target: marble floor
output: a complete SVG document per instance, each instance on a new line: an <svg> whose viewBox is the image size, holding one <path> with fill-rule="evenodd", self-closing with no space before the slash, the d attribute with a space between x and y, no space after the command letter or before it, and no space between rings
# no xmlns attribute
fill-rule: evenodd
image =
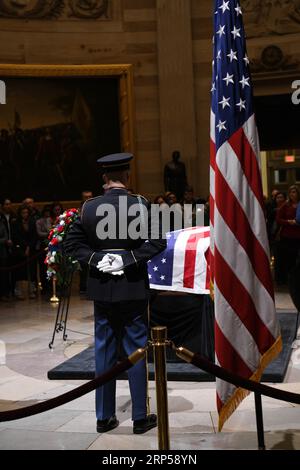
<svg viewBox="0 0 300 470"><path fill-rule="evenodd" d="M86 348L93 342L93 326L92 303L79 299L76 294L72 297L66 342L62 340L61 333L56 336L54 347L52 352L48 347L52 332L56 313L56 306L43 299L0 303L0 411L21 407L56 396L74 388L83 382L61 381L48 381L47 371ZM132 434L132 423L130 417L130 397L127 381L119 381L117 389L117 412L121 426L110 432L102 435L95 432L94 393L89 394L77 400L51 411L35 416L15 421L0 423L0 449L49 449L128 450L139 449L146 450L157 450L157 430L153 429L145 435L138 436ZM257 444L253 395L249 396L227 422L222 433L217 433L217 416L215 404L215 383L168 382L171 446L172 450L219 449L257 449ZM300 449L300 406L278 401L264 397L263 402L266 444L268 449ZM285 382L274 386L282 389L300 393L300 341L295 343ZM276 297L277 311L286 310L296 312L287 293L278 291ZM156 410L154 383L150 381L151 410Z"/></svg>

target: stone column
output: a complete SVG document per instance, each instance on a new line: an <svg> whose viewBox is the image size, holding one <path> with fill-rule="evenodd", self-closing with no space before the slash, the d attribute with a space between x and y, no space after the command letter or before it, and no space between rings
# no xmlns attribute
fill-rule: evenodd
<svg viewBox="0 0 300 470"><path fill-rule="evenodd" d="M197 173L197 143L194 86L192 43L191 18L191 9L190 0L157 0L158 63L159 71L160 115L162 165L171 159L171 155L174 150L180 150L182 157L182 161L186 164L189 184L193 185L196 191Z"/></svg>

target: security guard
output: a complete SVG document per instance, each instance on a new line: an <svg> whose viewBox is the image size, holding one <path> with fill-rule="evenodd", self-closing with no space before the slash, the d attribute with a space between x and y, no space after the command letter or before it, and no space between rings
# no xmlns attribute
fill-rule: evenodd
<svg viewBox="0 0 300 470"><path fill-rule="evenodd" d="M80 219L73 224L68 233L65 244L66 253L89 266L89 275L87 291L88 298L94 301L96 376L100 375L111 368L117 361L117 350L118 340L121 339L124 350L128 356L138 349L145 346L147 342L146 312L148 303L149 285L147 269L147 261L165 249L166 241L160 236L153 239L148 232L146 237L132 236L130 228L136 217L129 215L135 204L141 214L140 226L147 220L149 230L151 230L151 216L148 201L141 196L129 195L126 188L128 183L130 162L134 156L130 154L117 154L104 157L98 160L104 172L105 194L85 202L83 206ZM156 415L147 415L147 381L145 361L141 361L128 371L128 375L132 404L133 433L141 434L156 426ZM117 427L119 423L115 414L116 381L114 380L96 390L96 403L97 431L102 433Z"/></svg>

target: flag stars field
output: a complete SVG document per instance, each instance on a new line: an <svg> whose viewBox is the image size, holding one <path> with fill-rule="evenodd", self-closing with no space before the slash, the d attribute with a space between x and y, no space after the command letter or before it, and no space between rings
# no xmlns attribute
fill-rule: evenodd
<svg viewBox="0 0 300 470"><path fill-rule="evenodd" d="M219 132L220 134L222 130L227 130L226 125L225 127L226 121L223 121L223 122L220 120L218 125L217 126L218 130L219 128Z"/></svg>
<svg viewBox="0 0 300 470"><path fill-rule="evenodd" d="M242 11L240 5L238 4L236 8L235 9L235 10L237 14L237 16L242 15Z"/></svg>
<svg viewBox="0 0 300 470"><path fill-rule="evenodd" d="M240 98L240 102L235 105L240 108L240 112L241 111L244 109L246 109L246 105L245 107L246 101L241 99Z"/></svg>
<svg viewBox="0 0 300 470"><path fill-rule="evenodd" d="M220 27L218 31L217 30L217 35L218 33L220 37L223 35L225 35L225 25L221 26L220 24Z"/></svg>
<svg viewBox="0 0 300 470"><path fill-rule="evenodd" d="M249 84L250 77L246 78L243 74L242 79L239 83L241 83L243 90L246 86L250 87L250 82Z"/></svg>
<svg viewBox="0 0 300 470"><path fill-rule="evenodd" d="M247 53L243 59L245 62L246 66L250 64L250 61L247 55Z"/></svg>
<svg viewBox="0 0 300 470"><path fill-rule="evenodd" d="M229 5L229 1L223 1L223 4L218 8L221 9L223 14L224 14L226 10L230 11Z"/></svg>
<svg viewBox="0 0 300 470"><path fill-rule="evenodd" d="M221 104L224 110L226 106L230 107L230 106L229 102L231 98L229 97L230 98L225 98L223 95L223 99L219 102L220 106Z"/></svg>
<svg viewBox="0 0 300 470"><path fill-rule="evenodd" d="M185 292L196 294L208 294L209 290L210 274L209 276L208 258L210 234L210 227L194 227L187 230L180 230L169 233L167 249L162 254L158 255L152 259L152 264L147 266L151 289Z"/></svg>
<svg viewBox="0 0 300 470"><path fill-rule="evenodd" d="M229 54L226 56L229 57L231 63L234 60L238 61L236 60L238 60L237 55L237 51L234 51L231 49Z"/></svg>
<svg viewBox="0 0 300 470"><path fill-rule="evenodd" d="M226 81L226 85L229 86L230 83L234 84L234 80L233 79L234 75L233 74L231 75L227 72L226 78L225 76L223 79L223 81Z"/></svg>
<svg viewBox="0 0 300 470"><path fill-rule="evenodd" d="M233 32L232 30L231 33L234 37L235 40L238 36L239 37L241 38L241 34L240 33L241 29L240 28L238 29L234 26Z"/></svg>

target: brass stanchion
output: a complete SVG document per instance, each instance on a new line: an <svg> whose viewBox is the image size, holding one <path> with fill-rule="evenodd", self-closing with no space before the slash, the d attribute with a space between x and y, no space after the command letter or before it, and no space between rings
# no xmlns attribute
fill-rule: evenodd
<svg viewBox="0 0 300 470"><path fill-rule="evenodd" d="M129 361L134 365L138 363L141 360L145 358L146 350L147 349L141 348L137 350L132 354L128 357Z"/></svg>
<svg viewBox="0 0 300 470"><path fill-rule="evenodd" d="M51 298L50 297L50 302L55 303L59 302L59 299L56 294L56 283L57 281L56 276L53 276L52 280L52 284L53 294Z"/></svg>
<svg viewBox="0 0 300 470"><path fill-rule="evenodd" d="M193 359L195 354L189 350L183 347L173 347L176 353L176 355L188 363L191 363Z"/></svg>
<svg viewBox="0 0 300 470"><path fill-rule="evenodd" d="M148 352L148 348L146 348L145 358L146 368L147 388L146 394L147 392L146 405L147 415L151 414L150 413L150 403L149 384L149 367ZM147 316L147 329L149 332L150 328L150 306L148 301Z"/></svg>
<svg viewBox="0 0 300 470"><path fill-rule="evenodd" d="M152 343L154 352L155 373L157 406L158 426L158 442L159 450L170 450L169 424L168 419L168 406L167 385L166 362L166 345L168 344L167 339L167 327L156 327L151 330Z"/></svg>

